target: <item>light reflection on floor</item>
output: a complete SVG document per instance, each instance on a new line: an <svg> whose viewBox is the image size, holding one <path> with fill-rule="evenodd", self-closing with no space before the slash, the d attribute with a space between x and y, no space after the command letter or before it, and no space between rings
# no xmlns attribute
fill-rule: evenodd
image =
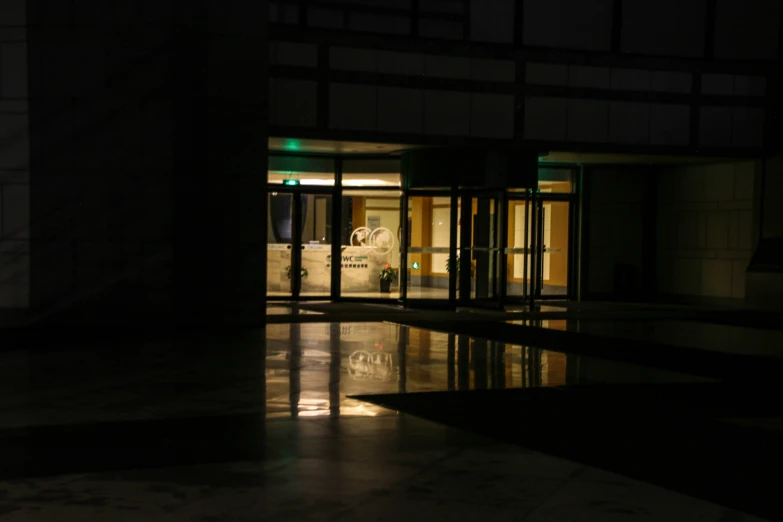
<svg viewBox="0 0 783 522"><path fill-rule="evenodd" d="M355 395L457 390L519 388L592 383L663 382L704 381L696 377L620 363L569 355L559 352L496 342L386 323L316 323L312 324L270 324L267 329L266 385L268 417L335 415L379 415L390 412L348 398Z"/></svg>
<svg viewBox="0 0 783 522"><path fill-rule="evenodd" d="M1 482L0 517L4 520L174 520L211 522L218 520L330 520L351 521L448 520L603 521L648 520L717 522L758 520L725 508L612 473L493 440L348 398L352 394L553 386L599 382L661 382L696 378L600 360L386 323L269 324L265 333L200 334L138 346L104 343L99 346L63 345L47 351L0 351L0 425L7 439L3 458L18 468L22 457L54 468L20 480L3 464L0 469L12 477ZM105 460L132 450L147 457L148 464L117 462L106 467ZM255 420L265 418L262 436L252 436ZM165 460L171 454L183 454L186 461L173 465ZM216 442L212 435L223 429L232 435ZM71 459L75 469L60 468L58 461ZM233 449L245 445L250 451L237 458ZM237 418L249 419L249 424L235 423ZM280 314L292 310L280 304Z"/></svg>

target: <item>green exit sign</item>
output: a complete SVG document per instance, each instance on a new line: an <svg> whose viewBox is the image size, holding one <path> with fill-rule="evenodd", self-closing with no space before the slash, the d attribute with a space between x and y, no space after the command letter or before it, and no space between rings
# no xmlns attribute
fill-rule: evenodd
<svg viewBox="0 0 783 522"><path fill-rule="evenodd" d="M300 184L299 180L293 179L287 179L282 183L287 186L297 186Z"/></svg>

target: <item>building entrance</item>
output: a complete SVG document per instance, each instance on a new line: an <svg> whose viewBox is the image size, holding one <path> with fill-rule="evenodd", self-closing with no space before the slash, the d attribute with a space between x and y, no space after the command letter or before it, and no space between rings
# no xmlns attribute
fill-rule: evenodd
<svg viewBox="0 0 783 522"><path fill-rule="evenodd" d="M267 293L270 300L307 299L397 301L405 306L451 308L458 306L501 308L508 304L533 305L541 299L572 297L575 244L575 199L572 168L540 168L536 188L484 188L455 186L438 188L404 187L398 160L381 158L270 156L268 204Z"/></svg>

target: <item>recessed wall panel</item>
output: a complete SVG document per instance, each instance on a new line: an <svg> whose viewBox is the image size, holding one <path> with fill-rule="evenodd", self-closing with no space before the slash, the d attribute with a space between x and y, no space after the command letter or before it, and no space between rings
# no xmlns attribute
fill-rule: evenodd
<svg viewBox="0 0 783 522"><path fill-rule="evenodd" d="M609 89L611 80L611 69L607 68L589 66L571 65L569 68L569 86L582 88L605 89Z"/></svg>
<svg viewBox="0 0 783 522"><path fill-rule="evenodd" d="M654 55L696 57L704 55L704 29L706 0L657 0L653 2L634 0L624 0L622 6L622 26L621 47L623 52Z"/></svg>
<svg viewBox="0 0 783 522"><path fill-rule="evenodd" d="M451 78L466 79L470 78L470 59L466 57L435 55L427 55L425 62L425 74L430 77Z"/></svg>
<svg viewBox="0 0 783 522"><path fill-rule="evenodd" d="M419 35L426 38L434 38L452 40L458 40L463 38L464 34L464 23L457 21L432 19L430 18L420 18L419 23Z"/></svg>
<svg viewBox="0 0 783 522"><path fill-rule="evenodd" d="M700 138L699 145L707 147L726 147L731 145L731 141L733 109L731 107L701 106L700 127Z"/></svg>
<svg viewBox="0 0 783 522"><path fill-rule="evenodd" d="M315 126L317 121L317 85L315 81L298 80L282 78L272 78L270 82L270 117L271 123L277 125L311 127Z"/></svg>
<svg viewBox="0 0 783 522"><path fill-rule="evenodd" d="M337 70L375 72L377 69L377 51L373 49L353 47L331 47L329 51L329 59L330 67Z"/></svg>
<svg viewBox="0 0 783 522"><path fill-rule="evenodd" d="M651 71L639 69L612 69L611 74L611 89L616 90L645 91L651 90Z"/></svg>
<svg viewBox="0 0 783 522"><path fill-rule="evenodd" d="M778 58L780 22L781 18L781 0L717 0L714 42L716 58L738 60L773 60Z"/></svg>
<svg viewBox="0 0 783 522"><path fill-rule="evenodd" d="M568 101L568 123L567 138L570 141L587 142L604 142L608 141L609 102L602 100L586 100L572 99Z"/></svg>
<svg viewBox="0 0 783 522"><path fill-rule="evenodd" d="M526 63L526 83L534 85L548 85L563 86L568 85L569 75L569 66L561 64L539 63Z"/></svg>
<svg viewBox="0 0 783 522"><path fill-rule="evenodd" d="M552 140L561 141L566 139L567 117L567 99L561 98L527 97L525 101L525 108L524 119L525 123L524 134L526 139L539 140Z"/></svg>
<svg viewBox="0 0 783 522"><path fill-rule="evenodd" d="M471 127L471 135L477 137L507 139L513 138L514 132L514 95L489 94L473 93L472 98Z"/></svg>
<svg viewBox="0 0 783 522"><path fill-rule="evenodd" d="M470 65L470 75L471 79L481 81L506 82L514 82L516 75L516 64L512 61L472 58Z"/></svg>
<svg viewBox="0 0 783 522"><path fill-rule="evenodd" d="M688 146L690 139L690 106L686 105L660 104L651 104L650 109L650 144L654 145L669 146Z"/></svg>
<svg viewBox="0 0 783 522"><path fill-rule="evenodd" d="M329 123L331 128L340 129L362 130L375 131L377 126L377 90L375 86L332 83L330 87L330 94Z"/></svg>
<svg viewBox="0 0 783 522"><path fill-rule="evenodd" d="M628 102L611 102L610 109L609 140L614 143L631 144L649 144L650 109L648 104Z"/></svg>
<svg viewBox="0 0 783 522"><path fill-rule="evenodd" d="M406 35L410 34L410 18L405 16L390 15L369 13L351 12L349 15L349 29L359 31L388 34Z"/></svg>
<svg viewBox="0 0 783 522"><path fill-rule="evenodd" d="M425 71L425 55L421 54L396 52L392 51L377 51L378 65L378 72L385 74L418 75L424 75Z"/></svg>
<svg viewBox="0 0 783 522"><path fill-rule="evenodd" d="M471 41L510 44L514 42L514 34L515 4L514 0L470 0L470 37Z"/></svg>
<svg viewBox="0 0 783 522"><path fill-rule="evenodd" d="M378 87L378 132L411 133L417 134L423 132L423 113L424 95L422 90L391 87Z"/></svg>
<svg viewBox="0 0 783 522"><path fill-rule="evenodd" d="M524 0L524 19L523 26L524 44L532 46L600 51L611 49L613 0Z"/></svg>
<svg viewBox="0 0 783 522"><path fill-rule="evenodd" d="M763 145L764 114L763 109L750 107L733 107L732 124L732 146L738 147L759 148Z"/></svg>
<svg viewBox="0 0 783 522"><path fill-rule="evenodd" d="M687 93L692 91L693 78L692 74L675 71L653 71L651 75L651 90L658 92Z"/></svg>
<svg viewBox="0 0 783 522"><path fill-rule="evenodd" d="M428 90L425 95L425 133L433 135L456 135L469 136L470 130L471 94L467 93L448 91L442 91Z"/></svg>

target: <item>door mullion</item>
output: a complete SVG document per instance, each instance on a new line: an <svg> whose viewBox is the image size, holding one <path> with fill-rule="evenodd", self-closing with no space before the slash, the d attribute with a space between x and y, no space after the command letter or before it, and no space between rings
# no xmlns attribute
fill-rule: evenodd
<svg viewBox="0 0 783 522"><path fill-rule="evenodd" d="M539 199L538 203L539 207L538 214L539 214L538 233L538 252L539 260L537 265L538 269L536 288L536 296L540 301L542 294L544 277L545 251L546 247L544 229L545 231L546 211L543 201Z"/></svg>
<svg viewBox="0 0 783 522"><path fill-rule="evenodd" d="M301 291L301 281L302 251L303 247L302 238L303 229L302 218L302 195L295 192L292 196L292 239L291 262L291 282L292 299L299 299Z"/></svg>
<svg viewBox="0 0 783 522"><path fill-rule="evenodd" d="M459 239L460 249L459 268L458 272L459 278L459 290L458 301L463 304L467 304L470 300L471 292L472 242L472 199L471 195L463 193L461 196L460 219L460 229L461 233Z"/></svg>

